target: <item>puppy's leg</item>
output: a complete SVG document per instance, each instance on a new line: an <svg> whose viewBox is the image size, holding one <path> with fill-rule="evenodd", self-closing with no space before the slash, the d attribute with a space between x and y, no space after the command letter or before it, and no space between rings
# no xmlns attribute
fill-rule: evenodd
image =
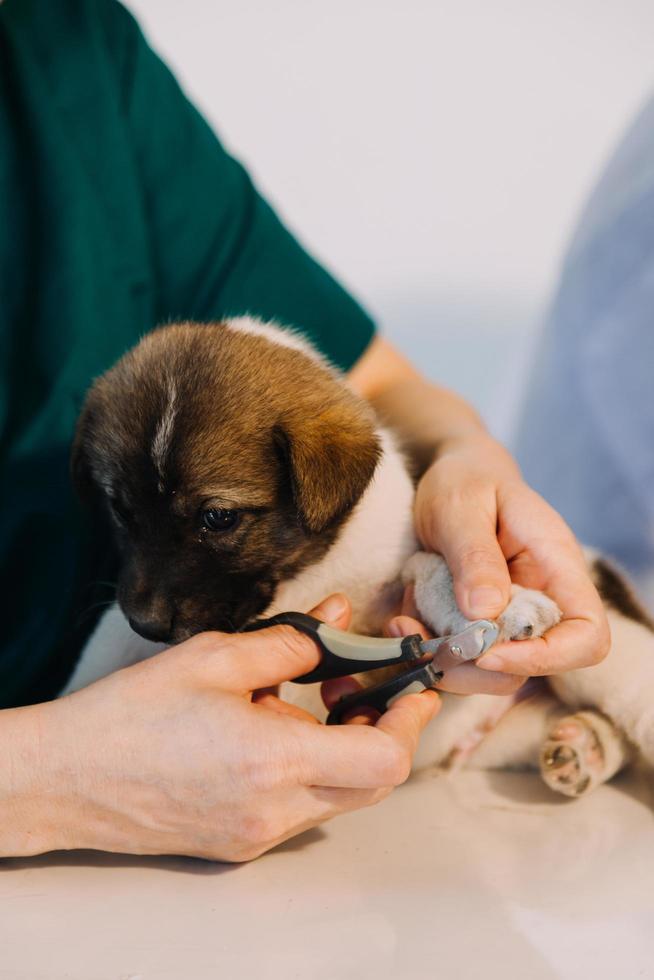
<svg viewBox="0 0 654 980"><path fill-rule="evenodd" d="M458 696L444 693L441 711L422 735L413 769L419 770L432 766L444 766L453 771L464 767L482 770L494 769L537 770L542 745L550 728L568 712L550 693L544 683L530 680L528 686L531 693L503 696L488 695Z"/></svg>
<svg viewBox="0 0 654 980"><path fill-rule="evenodd" d="M654 767L654 633L646 626L609 609L609 622L611 629L611 649L606 659L596 666L552 676L548 680L552 689L564 703L574 710L593 707L609 719L617 729L625 734L650 765Z"/></svg>
<svg viewBox="0 0 654 980"><path fill-rule="evenodd" d="M443 766L450 769L460 769L472 755L505 713L510 710L515 700L513 695L501 696L480 694L469 696L461 696L443 693L440 712L422 734L413 764L414 771Z"/></svg>
<svg viewBox="0 0 654 980"><path fill-rule="evenodd" d="M438 635L459 632L471 622L461 614L456 603L451 575L443 558L437 555L420 552L411 557L403 569L403 580L405 584L414 583L416 605L427 625ZM508 605L498 620L501 640L515 640L540 636L560 621L561 614L555 603L541 592L524 588L514 584L511 590L511 598Z"/></svg>
<svg viewBox="0 0 654 980"><path fill-rule="evenodd" d="M584 795L608 780L628 762L633 752L627 740L604 715L588 710L571 716L565 707L543 688L539 692L518 702L501 718L496 726L480 737L478 746L464 761L468 769L540 769L544 782L553 791L574 797Z"/></svg>
<svg viewBox="0 0 654 980"><path fill-rule="evenodd" d="M553 791L572 797L584 795L608 780L628 762L633 752L627 740L606 717L592 710L573 715L546 690L542 690L515 703L513 697L495 699L481 695L465 700L478 703L457 712L456 697L445 695L444 712L445 730L439 728L439 718L435 719L433 734L428 727L418 756L416 768L424 768L427 763L426 753L452 769L464 767L481 770L540 770L544 782ZM492 701L508 703L488 704Z"/></svg>
<svg viewBox="0 0 654 980"><path fill-rule="evenodd" d="M542 745L540 752L540 767L543 780L553 790L568 796L576 797L587 794L597 786L609 780L629 761L634 752L625 737L607 717L594 710L586 710L559 718L552 727Z"/></svg>
<svg viewBox="0 0 654 980"><path fill-rule="evenodd" d="M534 684L535 692L517 701L503 717L496 726L480 743L467 762L467 768L480 769L538 770L541 747L548 732L566 713L566 709L556 700L542 683L529 681L529 685Z"/></svg>
<svg viewBox="0 0 654 980"><path fill-rule="evenodd" d="M581 728L576 715L573 727L566 729L565 752L559 753L559 760L573 753L572 761L580 756L593 757L593 745L598 742L604 758L603 766L616 771L635 754L624 739L624 734L650 766L654 766L654 623L633 592L624 576L596 552L586 549L590 572L606 605L611 634L610 652L604 661L596 666L550 677L549 684L558 697L572 709L597 708L598 712L583 712Z"/></svg>

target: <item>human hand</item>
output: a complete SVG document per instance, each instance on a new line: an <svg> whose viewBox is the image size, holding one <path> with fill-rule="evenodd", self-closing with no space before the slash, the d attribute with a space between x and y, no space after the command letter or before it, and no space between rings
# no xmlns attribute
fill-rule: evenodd
<svg viewBox="0 0 654 980"><path fill-rule="evenodd" d="M33 854L52 849L89 848L136 854L179 854L229 861L249 860L284 840L341 813L375 803L407 778L420 732L438 709L438 695L433 691L403 698L372 726L324 727L304 711L281 702L269 689L253 697L252 692L301 675L318 665L319 653L311 639L287 626L240 634L204 633L57 701L1 714L24 726L20 754L20 781L12 787L25 832L13 830L11 819L0 830L0 849L3 854ZM347 626L350 609L344 597L332 597L312 612L338 626ZM36 757L26 746L46 747Z"/></svg>
<svg viewBox="0 0 654 980"><path fill-rule="evenodd" d="M599 663L609 650L609 630L602 603L591 581L581 549L563 519L522 481L517 465L502 446L483 432L468 434L445 444L436 462L425 472L416 493L415 516L417 533L424 546L443 555L453 575L456 599L462 613L470 619L497 617L508 603L511 582L544 592L558 604L563 616L561 623L540 638L496 645L475 664L456 669L445 678L442 689L504 693L515 689L526 676L551 674ZM408 595L402 617L387 624L391 635L418 631Z"/></svg>

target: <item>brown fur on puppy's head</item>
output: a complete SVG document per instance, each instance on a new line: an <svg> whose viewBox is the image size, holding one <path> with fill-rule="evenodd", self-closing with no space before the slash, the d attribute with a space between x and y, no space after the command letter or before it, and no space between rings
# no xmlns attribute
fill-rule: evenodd
<svg viewBox="0 0 654 980"><path fill-rule="evenodd" d="M98 493L110 511L124 558L118 589L118 601L135 629L146 637L174 642L206 629L237 629L268 607L278 584L325 554L371 479L380 453L372 418L365 404L349 391L340 377L296 338L246 320L210 325L174 324L151 333L92 386L79 421L72 457L73 477L83 497Z"/></svg>

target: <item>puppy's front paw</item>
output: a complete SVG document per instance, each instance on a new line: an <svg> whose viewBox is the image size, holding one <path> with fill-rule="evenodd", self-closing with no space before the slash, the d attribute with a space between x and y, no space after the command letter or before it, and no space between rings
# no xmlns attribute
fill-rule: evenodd
<svg viewBox="0 0 654 980"><path fill-rule="evenodd" d="M410 558L403 571L403 584L414 583L416 605L425 623L433 629L436 635L443 635L463 630L470 622L461 614L456 603L451 575L443 558L435 554L420 552ZM541 636L560 621L562 615L556 604L543 593L513 584L509 603L498 619L501 640L516 640Z"/></svg>
<svg viewBox="0 0 654 980"><path fill-rule="evenodd" d="M500 640L517 640L540 637L561 620L561 613L557 605L551 599L541 592L512 585L512 596L506 608L497 621L500 628Z"/></svg>

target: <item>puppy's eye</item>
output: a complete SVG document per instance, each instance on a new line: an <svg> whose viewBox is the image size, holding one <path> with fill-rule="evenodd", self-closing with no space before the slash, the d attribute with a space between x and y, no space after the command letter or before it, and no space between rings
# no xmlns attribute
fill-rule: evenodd
<svg viewBox="0 0 654 980"><path fill-rule="evenodd" d="M224 532L232 530L237 526L240 520L240 512L232 509L213 508L204 511L202 514L202 525L205 529L216 532Z"/></svg>

